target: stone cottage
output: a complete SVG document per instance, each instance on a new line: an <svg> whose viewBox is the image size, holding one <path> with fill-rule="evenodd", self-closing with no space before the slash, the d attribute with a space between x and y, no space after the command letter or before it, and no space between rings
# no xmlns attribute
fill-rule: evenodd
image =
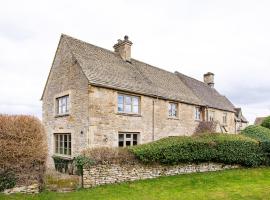
<svg viewBox="0 0 270 200"><path fill-rule="evenodd" d="M178 72L172 73L150 65L132 58L131 53L132 43L127 36L117 42L114 46L114 52L79 40L62 34L42 96L43 120L48 137L49 153L48 165L52 166L53 162L52 156L56 155L68 160L72 158L85 148L102 146L117 147L125 147L150 142L165 137L183 135L191 136L200 121L218 121L218 132L237 133L236 125L238 117L234 106L226 97L219 94L214 87L214 73L205 73L203 82L192 78Z"/></svg>

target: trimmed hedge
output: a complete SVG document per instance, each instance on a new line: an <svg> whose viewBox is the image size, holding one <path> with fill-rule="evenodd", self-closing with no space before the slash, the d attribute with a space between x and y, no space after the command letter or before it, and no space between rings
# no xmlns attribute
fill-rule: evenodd
<svg viewBox="0 0 270 200"><path fill-rule="evenodd" d="M210 134L199 137L188 137L184 136L174 137L165 138L154 142L142 145L135 146L129 149L134 153L137 158L145 163L154 163L171 164L190 163L211 162L215 162L227 164L239 164L245 166L256 166L260 165L264 163L266 158L259 144L256 140L240 135L218 134Z"/></svg>
<svg viewBox="0 0 270 200"><path fill-rule="evenodd" d="M266 128L262 126L254 125L250 125L242 131L242 134L249 137L254 139L260 142L261 145L263 150L268 153L270 153L270 129Z"/></svg>
<svg viewBox="0 0 270 200"><path fill-rule="evenodd" d="M261 125L262 126L266 128L270 129L270 116L266 117L263 121Z"/></svg>

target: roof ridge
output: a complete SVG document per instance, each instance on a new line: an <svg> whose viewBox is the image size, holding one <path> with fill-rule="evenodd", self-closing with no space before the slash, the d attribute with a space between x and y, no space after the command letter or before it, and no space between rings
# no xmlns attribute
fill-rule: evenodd
<svg viewBox="0 0 270 200"><path fill-rule="evenodd" d="M114 51L101 47L85 41L79 39L62 33L61 36L65 37L69 39L72 39L85 44L87 45L91 45L92 46L106 51L115 55L117 54ZM155 68L159 70L164 71L167 73L175 74L175 73L161 68L145 62L139 60L135 58L131 58L131 60L135 60L134 61L142 63L151 67Z"/></svg>
<svg viewBox="0 0 270 200"><path fill-rule="evenodd" d="M116 55L116 53L114 51L107 49L103 47L98 46L93 44L79 39L68 35L66 34L61 34L63 37L74 40L78 42L83 43L87 45L90 45L96 48L98 48L106 51L112 54Z"/></svg>

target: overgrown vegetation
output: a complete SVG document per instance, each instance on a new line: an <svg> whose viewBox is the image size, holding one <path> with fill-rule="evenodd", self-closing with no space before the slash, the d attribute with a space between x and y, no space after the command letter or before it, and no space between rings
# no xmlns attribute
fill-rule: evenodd
<svg viewBox="0 0 270 200"><path fill-rule="evenodd" d="M207 133L216 133L217 123L218 122L210 121L200 121L195 131L195 135L199 135Z"/></svg>
<svg viewBox="0 0 270 200"><path fill-rule="evenodd" d="M45 162L47 155L46 140L44 131L43 127L41 123L37 118L30 116L18 116L0 115L0 145L1 149L0 154L0 169L9 171L11 173L15 176L17 185L24 185L31 184L34 182L38 182L42 184L45 170ZM14 179L12 179L12 184L7 184L15 186Z"/></svg>
<svg viewBox="0 0 270 200"><path fill-rule="evenodd" d="M83 152L83 155L92 159L95 161L95 164L119 164L130 163L135 161L135 157L133 153L131 152L126 148L114 148L104 147L100 147L98 148L92 148L88 149Z"/></svg>
<svg viewBox="0 0 270 200"><path fill-rule="evenodd" d="M158 141L147 144L132 147L130 150L134 153L137 158L145 163L159 163L168 164L189 163L212 162L216 162L228 164L239 164L245 166L256 166L260 165L265 162L265 156L258 142L250 138L240 135L218 134L210 134L199 137L171 137L162 139Z"/></svg>
<svg viewBox="0 0 270 200"><path fill-rule="evenodd" d="M266 117L263 121L261 125L262 126L266 128L270 129L270 116Z"/></svg>

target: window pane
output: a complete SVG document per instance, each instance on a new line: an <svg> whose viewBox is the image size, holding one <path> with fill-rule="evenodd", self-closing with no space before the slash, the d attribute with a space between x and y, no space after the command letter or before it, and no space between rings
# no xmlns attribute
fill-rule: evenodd
<svg viewBox="0 0 270 200"><path fill-rule="evenodd" d="M119 147L123 147L124 146L124 142L123 141L119 141Z"/></svg>
<svg viewBox="0 0 270 200"><path fill-rule="evenodd" d="M139 105L138 98L139 97L133 97L133 101L132 104L138 106Z"/></svg>
<svg viewBox="0 0 270 200"><path fill-rule="evenodd" d="M139 113L139 107L137 106L133 106L133 108L132 112L135 113Z"/></svg>
<svg viewBox="0 0 270 200"><path fill-rule="evenodd" d="M126 141L126 146L131 146L131 141Z"/></svg>
<svg viewBox="0 0 270 200"><path fill-rule="evenodd" d="M126 134L126 138L131 138L131 134Z"/></svg>
<svg viewBox="0 0 270 200"><path fill-rule="evenodd" d="M124 141L124 134L119 134L119 141Z"/></svg>
<svg viewBox="0 0 270 200"><path fill-rule="evenodd" d="M129 105L125 104L125 112L131 112L131 105Z"/></svg>
<svg viewBox="0 0 270 200"><path fill-rule="evenodd" d="M133 146L137 145L137 141L133 141Z"/></svg>
<svg viewBox="0 0 270 200"><path fill-rule="evenodd" d="M131 97L129 96L125 96L125 104L128 105L126 104L131 105Z"/></svg>
<svg viewBox="0 0 270 200"><path fill-rule="evenodd" d="M137 141L137 134L133 134L133 140L136 141Z"/></svg>
<svg viewBox="0 0 270 200"><path fill-rule="evenodd" d="M124 111L123 108L123 104L118 104L118 110L119 112L123 112Z"/></svg>
<svg viewBox="0 0 270 200"><path fill-rule="evenodd" d="M123 101L124 97L122 95L118 95L118 104L123 104L124 100Z"/></svg>

